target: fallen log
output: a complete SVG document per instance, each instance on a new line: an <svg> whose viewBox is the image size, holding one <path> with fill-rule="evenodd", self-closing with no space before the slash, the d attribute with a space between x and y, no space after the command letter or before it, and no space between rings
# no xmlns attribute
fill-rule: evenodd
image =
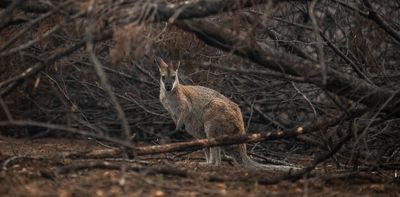
<svg viewBox="0 0 400 197"><path fill-rule="evenodd" d="M128 150L135 156L141 156L145 155L167 153L181 151L199 150L206 147L223 146L245 143L252 143L270 140L285 139L295 138L300 135L332 126L336 125L346 117L343 112L337 116L320 118L312 122L296 128L290 131L285 131L277 130L277 131L253 133L243 135L225 136L216 138L200 139L187 142L182 142L159 145L147 146L134 146L131 142L120 140L105 136L100 136L94 133L88 132L73 128L66 127L62 125L58 125L33 121L14 120L12 121L0 121L0 126L37 127L47 128L56 131L63 131L100 139L114 143L119 146L124 147L124 150L117 148L113 148L75 153L62 156L72 158L110 158L121 157L124 151Z"/></svg>
<svg viewBox="0 0 400 197"><path fill-rule="evenodd" d="M193 141L173 143L167 144L148 146L143 146L135 147L133 152L138 156L167 153L181 151L188 151L199 150L206 147L223 146L245 143L252 143L270 140L284 139L288 139L295 138L299 135L322 129L337 124L344 118L343 114L339 115L331 118L319 119L311 123L298 127L291 131L277 131L253 133L249 134L242 135L226 136L215 138L193 140ZM83 158L94 158L98 159L103 158L118 157L122 156L123 150L117 148L113 149L95 150L91 151L82 153L77 153L66 156L72 158L78 157Z"/></svg>

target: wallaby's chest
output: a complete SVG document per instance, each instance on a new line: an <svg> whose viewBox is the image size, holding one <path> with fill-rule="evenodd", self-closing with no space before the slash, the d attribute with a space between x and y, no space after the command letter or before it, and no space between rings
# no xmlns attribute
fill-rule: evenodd
<svg viewBox="0 0 400 197"><path fill-rule="evenodd" d="M176 98L176 96L168 94L161 92L160 95L160 101L165 109L170 113L174 115L175 115L179 114L182 109L182 107L183 103L179 102L179 99Z"/></svg>

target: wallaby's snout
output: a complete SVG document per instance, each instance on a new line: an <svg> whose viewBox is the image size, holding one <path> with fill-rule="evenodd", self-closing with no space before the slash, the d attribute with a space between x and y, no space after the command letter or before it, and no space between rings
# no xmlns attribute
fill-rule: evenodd
<svg viewBox="0 0 400 197"><path fill-rule="evenodd" d="M177 74L179 66L179 63L178 65L176 69L175 69L171 66L165 63L161 58L157 57L156 56L155 61L159 67L160 75L161 75L160 80L160 84L161 88L168 92L174 89L179 83L179 79Z"/></svg>
<svg viewBox="0 0 400 197"><path fill-rule="evenodd" d="M171 91L173 87L173 84L175 80L173 79L171 78L173 77L163 77L162 75L161 79L164 85L164 87L166 90L167 91Z"/></svg>

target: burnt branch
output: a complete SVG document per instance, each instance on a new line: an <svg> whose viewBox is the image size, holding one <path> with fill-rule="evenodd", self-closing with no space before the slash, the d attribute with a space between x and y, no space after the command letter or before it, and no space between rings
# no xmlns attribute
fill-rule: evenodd
<svg viewBox="0 0 400 197"><path fill-rule="evenodd" d="M369 0L363 0L363 4L369 9L365 11L359 9L354 6L339 0L332 0L335 2L351 10L356 12L362 16L371 20L374 22L388 34L398 42L400 42L400 33L397 31L380 16L377 12L372 5Z"/></svg>
<svg viewBox="0 0 400 197"><path fill-rule="evenodd" d="M124 11L118 16L114 16L116 17L111 20L120 24L145 23L154 22L161 22L166 21L171 23L177 20L189 19L196 18L202 18L224 12L237 10L254 6L255 5L267 3L273 1L271 0L212 0L200 0L196 1L184 1L180 3L172 4L165 3L151 4L144 3L142 6L151 11L145 14L131 15L128 10L126 14ZM126 0L121 4L127 4L134 3L134 1Z"/></svg>
<svg viewBox="0 0 400 197"><path fill-rule="evenodd" d="M320 76L320 65L298 57L293 55L278 51L262 43L257 42L253 42L242 33L236 33L206 20L197 20L195 21L186 21L177 23L177 26L196 35L199 39L212 46L248 59L268 69L286 74L303 77L309 82L324 88L334 93L363 104L371 108L376 108L382 106L389 99L393 97L383 111L394 116L400 116L400 94L387 89L370 84L360 79L339 71L332 68L327 68L327 80L326 85L321 84L322 80Z"/></svg>
<svg viewBox="0 0 400 197"><path fill-rule="evenodd" d="M211 15L226 11L230 11L244 8L268 2L271 0L250 0L233 2L229 0L221 0L209 1L201 0L193 3L167 4L159 4L153 5L157 11L152 13L158 17L146 16L149 18L143 18L138 21L138 19L134 17L127 21L122 22L126 24L148 22L155 22L170 21L193 18L205 17ZM71 1L67 1L53 8L47 8L44 6L35 7L30 5L24 5L22 2L21 9L28 11L36 11L40 12L45 11L46 13L32 21L27 26L1 46L0 52L0 56L7 56L28 47L58 30L63 24L56 26L50 31L41 37L31 41L25 44L10 50L5 50L10 46L34 25L39 22L57 12L63 7L71 4ZM55 54L42 62L37 63L33 66L25 70L25 72L1 82L0 83L0 96L4 96L8 94L17 87L22 84L22 79L35 75L41 71L47 66L52 64L62 58L81 48L86 41L83 39L76 44ZM14 1L4 1L0 1L0 6L5 7L9 6L10 11L17 8L19 4L11 3ZM72 10L71 13L76 13L72 18L80 17L88 15L73 6L67 7ZM102 41L111 38L112 33L107 30L101 34L106 35L105 38L99 39ZM120 4L122 5L134 3L130 1L125 1ZM96 43L99 40L95 39Z"/></svg>
<svg viewBox="0 0 400 197"><path fill-rule="evenodd" d="M199 150L206 147L220 146L224 146L243 143L248 143L259 142L268 140L285 139L289 139L294 138L300 135L338 124L344 117L341 115L330 118L319 119L314 122L298 127L291 131L275 131L263 133L256 133L243 135L227 136L216 138L203 139L195 140L187 142L181 142L161 145L147 146L135 147L136 154L139 156L146 155L167 153L181 151L188 151ZM94 151L83 153L73 154L68 157L96 158L100 158L117 157L122 154L122 150L118 149L106 149L108 150Z"/></svg>
<svg viewBox="0 0 400 197"><path fill-rule="evenodd" d="M55 53L47 59L37 63L34 66L30 67L23 72L16 76L10 78L4 81L0 82L0 96L3 97L10 93L13 90L19 85L27 78L35 75L41 71L48 66L52 64L62 58L67 56L72 53L78 50L86 44L86 38L84 38L76 43L64 49L62 49L58 52ZM111 32L105 32L105 33L95 36L94 41L100 41L111 38Z"/></svg>
<svg viewBox="0 0 400 197"><path fill-rule="evenodd" d="M51 8L50 6L46 4L41 2L29 1L24 1L23 3L16 7L26 12L37 13L43 13L48 12ZM1 8L5 8L11 5L14 1L12 0L0 0L0 6Z"/></svg>

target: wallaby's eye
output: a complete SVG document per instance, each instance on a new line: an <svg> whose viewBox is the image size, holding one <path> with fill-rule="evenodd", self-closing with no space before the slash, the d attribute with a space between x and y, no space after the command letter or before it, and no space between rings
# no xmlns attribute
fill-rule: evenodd
<svg viewBox="0 0 400 197"><path fill-rule="evenodd" d="M161 78L164 82L165 79L165 76L161 76Z"/></svg>

